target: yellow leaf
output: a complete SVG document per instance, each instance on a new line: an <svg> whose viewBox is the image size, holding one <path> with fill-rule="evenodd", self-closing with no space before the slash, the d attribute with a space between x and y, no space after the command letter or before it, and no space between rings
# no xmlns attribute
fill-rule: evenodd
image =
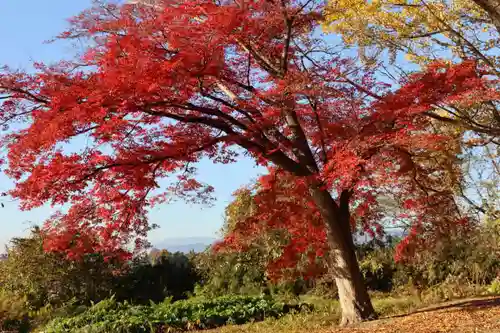
<svg viewBox="0 0 500 333"><path fill-rule="evenodd" d="M409 61L412 61L414 58L414 56L410 54L405 54L404 58Z"/></svg>

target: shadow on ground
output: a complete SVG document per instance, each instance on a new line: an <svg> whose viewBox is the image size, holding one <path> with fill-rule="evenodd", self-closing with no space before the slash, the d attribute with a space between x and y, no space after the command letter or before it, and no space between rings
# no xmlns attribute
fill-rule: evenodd
<svg viewBox="0 0 500 333"><path fill-rule="evenodd" d="M488 299L470 299L464 300L452 301L448 303L437 306L433 306L422 309L421 310L413 311L407 314L395 315L383 318L383 319L387 319L403 317L419 313L431 312L436 311L448 309L457 308L470 311L490 308L500 306L500 296L496 296Z"/></svg>

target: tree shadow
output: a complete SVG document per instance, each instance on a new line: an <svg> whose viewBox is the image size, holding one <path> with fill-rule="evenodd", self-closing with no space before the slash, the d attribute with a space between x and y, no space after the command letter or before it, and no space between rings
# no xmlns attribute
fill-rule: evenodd
<svg viewBox="0 0 500 333"><path fill-rule="evenodd" d="M420 310L409 312L411 313L389 316L381 319L387 319L403 317L419 313L423 313L437 311L447 309L457 308L471 310L477 310L499 306L500 306L500 296L495 296L494 298L482 299L471 299L460 301L452 301L447 304L428 307Z"/></svg>

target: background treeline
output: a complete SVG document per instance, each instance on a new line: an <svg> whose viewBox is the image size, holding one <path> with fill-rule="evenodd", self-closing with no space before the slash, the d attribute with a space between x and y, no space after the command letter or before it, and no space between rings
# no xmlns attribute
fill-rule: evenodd
<svg viewBox="0 0 500 333"><path fill-rule="evenodd" d="M399 294L414 293L421 297L432 297L442 299L447 299L474 294L481 291L495 283L500 274L500 224L496 222L480 226L465 237L444 239L427 251L421 251L410 261L395 263L394 258L395 245L399 242L398 237L387 236L382 239L374 239L358 244L357 255L367 286L372 292L395 293ZM306 294L314 294L318 296L337 297L333 277L326 272L313 278L298 278L277 282L269 279L266 273L266 256L270 256L266 248L256 245L243 252L222 253L216 254L209 251L196 255L196 265L202 277L202 284L197 291L212 296L216 296L230 293L243 294L273 293L294 296Z"/></svg>

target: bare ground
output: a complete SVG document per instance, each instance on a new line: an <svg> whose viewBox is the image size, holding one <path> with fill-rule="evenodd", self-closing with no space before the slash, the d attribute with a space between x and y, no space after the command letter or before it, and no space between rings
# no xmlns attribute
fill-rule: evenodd
<svg viewBox="0 0 500 333"><path fill-rule="evenodd" d="M487 297L464 299L456 301L443 303L413 311L407 314L389 316L378 320L342 328L335 326L339 313L335 319L325 320L305 315L294 315L273 321L248 324L239 326L230 325L206 332L215 333L445 333L500 333L500 296L495 297Z"/></svg>
<svg viewBox="0 0 500 333"><path fill-rule="evenodd" d="M325 329L314 333L406 333L440 333L444 332L457 333L500 333L500 297L490 297L488 298L477 298L444 303L436 306L425 308L410 314L388 317L375 321L364 323L358 326L352 327Z"/></svg>

